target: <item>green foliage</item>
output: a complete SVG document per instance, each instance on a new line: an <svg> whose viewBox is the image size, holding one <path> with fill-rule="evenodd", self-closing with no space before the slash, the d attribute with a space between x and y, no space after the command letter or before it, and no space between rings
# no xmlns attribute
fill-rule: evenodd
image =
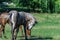
<svg viewBox="0 0 60 40"><path fill-rule="evenodd" d="M14 7L13 5L5 6L6 7L11 7L15 8L20 7L21 8L22 6L23 10L26 6L26 8L34 11L45 12L43 13L48 12L52 12L50 13L56 12L60 12L60 0L0 0L0 4L2 2L12 2L17 6ZM36 11L36 9L37 9L37 10Z"/></svg>

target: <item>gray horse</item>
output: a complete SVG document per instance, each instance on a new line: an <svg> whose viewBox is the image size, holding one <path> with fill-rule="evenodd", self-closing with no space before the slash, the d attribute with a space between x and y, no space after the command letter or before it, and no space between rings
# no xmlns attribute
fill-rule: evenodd
<svg viewBox="0 0 60 40"><path fill-rule="evenodd" d="M12 10L14 11L10 11L9 14L10 14L10 18L9 21L10 19L11 28L12 36L12 40L16 40L17 34L19 30L19 26L22 25L24 26L25 38L25 40L27 40L26 30L26 26L27 22L25 16L21 15L16 11Z"/></svg>
<svg viewBox="0 0 60 40"><path fill-rule="evenodd" d="M28 29L30 30L37 22L36 18L34 16L29 13L23 12L19 12L19 14L25 16L27 21L29 21L28 24Z"/></svg>
<svg viewBox="0 0 60 40"><path fill-rule="evenodd" d="M27 29L29 34L32 28L37 22L35 18L30 14L25 12L21 12L11 11L8 13L13 13L10 15L12 15L10 19L11 23L12 25L13 23L12 28L13 26L12 30L16 30L14 31L16 32L14 33L12 33L12 40L13 39L17 38L16 37L19 29L19 26L22 25L24 26L25 38L27 40ZM15 34L15 38L13 38L14 36L14 34ZM13 32L15 32L13 31L11 31ZM17 14L16 15L16 13L17 13Z"/></svg>
<svg viewBox="0 0 60 40"><path fill-rule="evenodd" d="M29 13L23 12L19 12L19 14L25 16L26 19L28 23L27 24L26 33L27 31L27 36L30 37L31 35L31 30L33 26L37 23L37 21L35 17ZM22 27L20 27L20 28L22 32L23 35Z"/></svg>

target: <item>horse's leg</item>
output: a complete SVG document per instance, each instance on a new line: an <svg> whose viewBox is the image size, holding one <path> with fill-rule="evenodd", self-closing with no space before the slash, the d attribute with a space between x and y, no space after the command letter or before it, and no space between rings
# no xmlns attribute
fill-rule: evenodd
<svg viewBox="0 0 60 40"><path fill-rule="evenodd" d="M6 19L2 18L2 23L1 27L3 32L4 37L6 38L5 31Z"/></svg>
<svg viewBox="0 0 60 40"><path fill-rule="evenodd" d="M18 31L17 33L17 27L14 31L14 40L16 40L17 35Z"/></svg>
<svg viewBox="0 0 60 40"><path fill-rule="evenodd" d="M6 38L5 33L5 25L2 25L2 29L4 37Z"/></svg>
<svg viewBox="0 0 60 40"><path fill-rule="evenodd" d="M26 26L26 21L24 21L24 30L25 36L25 40L29 40L27 38Z"/></svg>
<svg viewBox="0 0 60 40"><path fill-rule="evenodd" d="M31 30L30 30L26 28L26 32L28 37L32 36L31 35ZM20 30L22 34L22 36L24 36L22 26L21 24L20 29Z"/></svg>
<svg viewBox="0 0 60 40"><path fill-rule="evenodd" d="M2 36L2 28L0 28L0 39Z"/></svg>
<svg viewBox="0 0 60 40"><path fill-rule="evenodd" d="M22 25L20 25L20 29L22 36L24 36L23 33Z"/></svg>
<svg viewBox="0 0 60 40"><path fill-rule="evenodd" d="M17 38L18 30L19 32L19 28L18 25L14 33L15 39Z"/></svg>
<svg viewBox="0 0 60 40"><path fill-rule="evenodd" d="M2 36L2 31L5 38L6 37L5 34L5 25L1 25L0 32L1 35L0 36Z"/></svg>
<svg viewBox="0 0 60 40"><path fill-rule="evenodd" d="M12 26L11 30L12 36L12 40L15 40L14 37L15 28L14 30Z"/></svg>
<svg viewBox="0 0 60 40"><path fill-rule="evenodd" d="M14 26L14 28L11 28L12 36L12 40L16 40L18 31L19 31L19 27L18 26Z"/></svg>
<svg viewBox="0 0 60 40"><path fill-rule="evenodd" d="M12 40L14 40L14 27L13 29L14 26L12 22L10 22L11 28L11 32L12 36L11 34Z"/></svg>
<svg viewBox="0 0 60 40"><path fill-rule="evenodd" d="M24 25L24 30L25 36L25 40L27 40L27 38L26 27Z"/></svg>
<svg viewBox="0 0 60 40"><path fill-rule="evenodd" d="M14 34L13 32L14 36L14 40L16 40L19 29L18 25L14 30Z"/></svg>
<svg viewBox="0 0 60 40"><path fill-rule="evenodd" d="M26 28L27 36L30 37L31 35L31 30L27 29Z"/></svg>
<svg viewBox="0 0 60 40"><path fill-rule="evenodd" d="M26 32L28 37L32 36L31 35L31 30L28 29L29 25L28 27L28 22L27 20L26 27Z"/></svg>
<svg viewBox="0 0 60 40"><path fill-rule="evenodd" d="M30 30L26 28L26 32L28 37L32 36L31 35L31 30ZM21 24L20 29L20 30L22 34L22 36L24 36L22 26Z"/></svg>
<svg viewBox="0 0 60 40"><path fill-rule="evenodd" d="M12 22L11 24L11 30L12 36L12 40L16 40L14 38L15 26Z"/></svg>

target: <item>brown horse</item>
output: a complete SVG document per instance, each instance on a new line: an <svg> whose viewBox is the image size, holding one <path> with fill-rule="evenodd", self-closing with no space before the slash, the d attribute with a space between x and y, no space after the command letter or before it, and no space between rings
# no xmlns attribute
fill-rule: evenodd
<svg viewBox="0 0 60 40"><path fill-rule="evenodd" d="M8 23L9 16L7 12L5 12L1 14L0 17L0 22L1 26L0 31L0 38L2 35L1 36L3 30L4 37L6 37L5 34L5 27L6 23Z"/></svg>

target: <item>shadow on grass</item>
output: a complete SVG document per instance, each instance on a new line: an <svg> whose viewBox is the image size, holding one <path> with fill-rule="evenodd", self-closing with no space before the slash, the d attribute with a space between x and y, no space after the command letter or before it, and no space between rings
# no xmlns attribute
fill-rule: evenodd
<svg viewBox="0 0 60 40"><path fill-rule="evenodd" d="M54 38L50 37L42 37L30 36L32 37L27 40L52 40ZM25 40L24 37L20 36L19 35L20 39L17 40Z"/></svg>

